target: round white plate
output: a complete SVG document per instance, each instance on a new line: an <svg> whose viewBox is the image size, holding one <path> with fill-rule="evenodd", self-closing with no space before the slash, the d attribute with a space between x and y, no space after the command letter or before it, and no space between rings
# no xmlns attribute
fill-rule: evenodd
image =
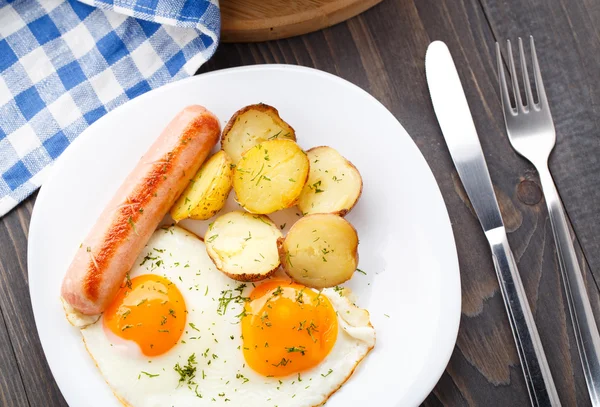
<svg viewBox="0 0 600 407"><path fill-rule="evenodd" d="M84 348L79 331L66 321L59 299L61 281L78 246L118 186L170 120L182 108L191 104L204 105L224 122L237 110L245 105L262 102L275 106L296 131L299 144L305 149L321 145L331 145L356 165L365 181L361 201L347 217L356 227L360 238L360 268L366 275L356 272L349 285L357 294L357 305L369 310L377 335L377 344L349 381L327 402L327 407L374 405L380 407L417 405L428 395L445 369L454 346L459 325L461 298L458 262L451 226L442 196L428 165L407 133L391 113L373 97L354 85L330 74L297 66L271 65L237 68L205 74L180 81L145 94L111 112L86 130L61 156L38 196L31 220L28 251L30 293L37 327L49 365L66 400L73 407L103 407L120 406Z"/></svg>

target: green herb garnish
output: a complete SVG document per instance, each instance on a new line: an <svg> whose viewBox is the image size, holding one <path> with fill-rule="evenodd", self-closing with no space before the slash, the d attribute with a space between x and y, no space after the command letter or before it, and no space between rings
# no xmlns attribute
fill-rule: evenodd
<svg viewBox="0 0 600 407"><path fill-rule="evenodd" d="M290 353L296 352L301 353L302 356L304 356L306 350L304 346L300 346L296 347L286 347L287 352Z"/></svg>
<svg viewBox="0 0 600 407"><path fill-rule="evenodd" d="M181 367L179 363L174 366L174 370L180 375L178 386L184 383L191 385L195 384L194 380L196 372L196 366L197 362L195 356L195 352L189 356L186 366Z"/></svg>

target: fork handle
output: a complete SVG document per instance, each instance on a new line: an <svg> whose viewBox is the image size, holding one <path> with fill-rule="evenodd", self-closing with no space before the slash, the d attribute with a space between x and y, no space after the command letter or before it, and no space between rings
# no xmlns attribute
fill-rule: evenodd
<svg viewBox="0 0 600 407"><path fill-rule="evenodd" d="M546 164L538 167L542 187L548 208L552 229L556 243L558 261L565 289L566 296L583 370L592 404L596 407L600 406L600 335L593 314L583 277L576 254L563 207L553 180Z"/></svg>
<svg viewBox="0 0 600 407"><path fill-rule="evenodd" d="M504 228L500 227L486 232L492 253L501 291L504 301L525 379L531 403L534 407L557 407L561 405L545 354L526 295L513 254L509 246Z"/></svg>

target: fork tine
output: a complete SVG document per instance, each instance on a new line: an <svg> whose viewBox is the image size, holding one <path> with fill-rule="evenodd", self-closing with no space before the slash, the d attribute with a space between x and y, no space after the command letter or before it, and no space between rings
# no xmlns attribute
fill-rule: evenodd
<svg viewBox="0 0 600 407"><path fill-rule="evenodd" d="M522 71L523 79L523 84L526 95L527 103L527 109L529 110L533 108L534 104L530 80L529 79L526 60L524 52L523 42L520 36L518 40L520 58L520 62Z"/></svg>
<svg viewBox="0 0 600 407"><path fill-rule="evenodd" d="M533 36L530 36L530 45L532 54L533 70L535 79L536 87L536 91L538 95L539 103L539 108L548 107L548 103L539 65L535 47Z"/></svg>
<svg viewBox="0 0 600 407"><path fill-rule="evenodd" d="M516 105L517 112L524 111L524 109L520 93L519 85L513 55L512 48L510 40L507 40L507 43L510 72L512 81L514 97Z"/></svg>
<svg viewBox="0 0 600 407"><path fill-rule="evenodd" d="M514 111L511 105L504 67L502 61L502 57L499 44L497 41L496 46L497 65L502 105L504 110L505 116L514 115Z"/></svg>

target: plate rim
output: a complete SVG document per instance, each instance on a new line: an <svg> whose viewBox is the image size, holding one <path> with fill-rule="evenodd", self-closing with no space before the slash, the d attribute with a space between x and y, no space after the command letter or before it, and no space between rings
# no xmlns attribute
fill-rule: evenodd
<svg viewBox="0 0 600 407"><path fill-rule="evenodd" d="M452 310L447 314L452 316L452 321L447 321L448 333L446 340L442 343L443 351L438 347L438 352L444 356L439 358L432 371L428 376L429 380L423 381L422 391L413 393L417 405L423 402L435 387L446 369L456 345L460 324L462 300L462 292L458 254L454 232L447 205L438 183L428 162L415 142L395 115L380 101L364 89L348 80L331 73L310 67L288 64L257 64L227 68L203 73L170 83L143 94L113 109L83 131L67 148L81 143L96 123L104 120L113 112L128 108L133 104L140 103L147 99L157 97L162 92L168 92L171 87L180 86L184 83L194 81L208 77L226 75L232 72L273 71L280 70L304 73L318 76L337 82L358 92L381 108L397 122L406 134L397 137L407 136L410 142L424 163L435 186L434 190L443 205L445 223L439 226L444 228L449 240L448 244L455 250L450 250L452 259L446 263L445 267L455 278L453 290L456 294L452 303ZM49 170L45 181L40 189L31 214L27 247L27 266L28 288L37 333L46 360L46 346L38 327L38 317L36 311L36 300L33 294L37 290L36 285L31 278L29 264L31 264L31 231L36 233L39 215L38 207L45 201L49 184L52 185L55 174L61 167L66 155L64 151ZM56 379L53 367L47 362L49 368L57 386L64 397L65 392L62 385Z"/></svg>

